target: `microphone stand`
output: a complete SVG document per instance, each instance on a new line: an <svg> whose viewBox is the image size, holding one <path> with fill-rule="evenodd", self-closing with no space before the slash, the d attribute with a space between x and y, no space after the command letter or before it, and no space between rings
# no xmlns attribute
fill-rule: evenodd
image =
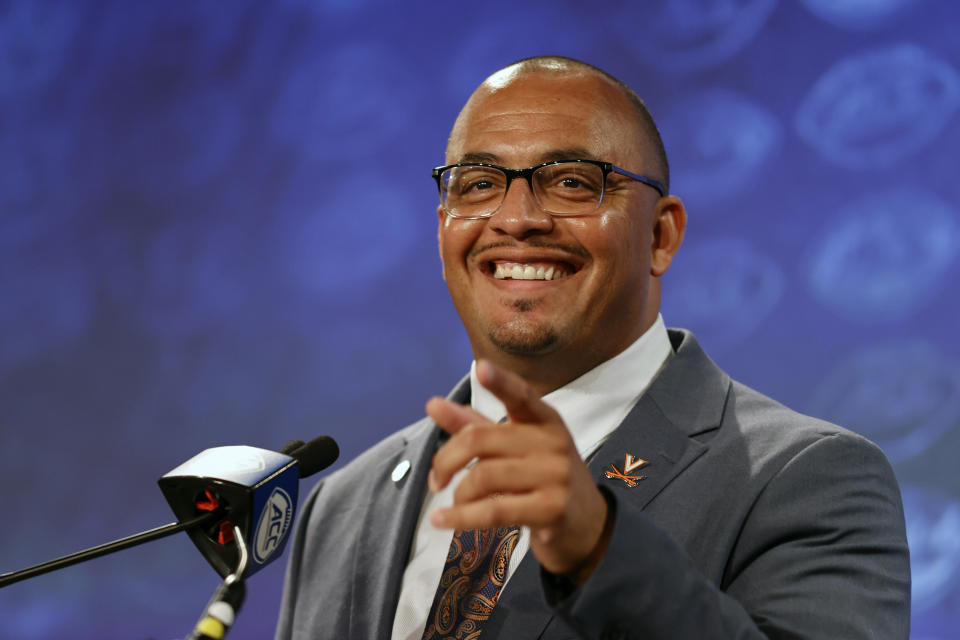
<svg viewBox="0 0 960 640"><path fill-rule="evenodd" d="M183 522L172 523L110 542L96 546L18 571L0 574L0 588L30 578L83 562L157 539L169 536L179 532L206 524L223 515L224 511L219 509L201 515Z"/></svg>
<svg viewBox="0 0 960 640"><path fill-rule="evenodd" d="M241 528L235 525L233 529L234 540L238 548L239 558L237 566L216 589L188 640L223 640L227 631L232 625L245 597L245 583L243 577L249 563L249 553ZM0 588L40 575L164 537L205 524L223 515L222 510L215 510L180 523L172 523L97 546L18 571L0 574Z"/></svg>
<svg viewBox="0 0 960 640"><path fill-rule="evenodd" d="M224 579L223 583L217 588L196 625L193 632L187 640L223 640L227 632L232 625L245 597L245 585L243 576L248 564L249 554L241 529L235 525L233 529L234 539L238 547L239 557L236 569Z"/></svg>

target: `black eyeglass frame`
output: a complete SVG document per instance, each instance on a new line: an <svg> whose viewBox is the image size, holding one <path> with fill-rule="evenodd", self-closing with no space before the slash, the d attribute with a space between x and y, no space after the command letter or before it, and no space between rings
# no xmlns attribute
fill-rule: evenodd
<svg viewBox="0 0 960 640"><path fill-rule="evenodd" d="M630 172L609 162L587 159L571 159L545 162L534 166L522 169L513 169L489 163L459 163L435 167L431 174L437 184L442 206L445 212L452 217L468 219L478 219L490 217L499 210L499 206L490 212L482 215L470 216L463 216L451 213L446 207L443 196L444 191L441 177L444 172L450 169L462 167L482 167L496 169L504 173L507 179L504 191L504 198L514 178L523 178L527 181L532 193L534 193L532 178L535 171L547 166L569 163L585 163L599 167L602 171L602 178L601 195L594 210L601 205L605 194L607 177L611 173L616 173L632 179L650 187L657 191L661 197L666 195L663 185L657 181L647 177ZM585 215L583 214L566 214L546 211L552 215L566 216Z"/></svg>

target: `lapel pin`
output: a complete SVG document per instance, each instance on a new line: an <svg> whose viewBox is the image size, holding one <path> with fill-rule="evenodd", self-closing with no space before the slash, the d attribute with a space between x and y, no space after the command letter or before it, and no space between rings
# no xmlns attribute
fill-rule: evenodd
<svg viewBox="0 0 960 640"><path fill-rule="evenodd" d="M399 483L404 478L411 467L411 462L405 459L396 465L391 474L391 478L395 483Z"/></svg>
<svg viewBox="0 0 960 640"><path fill-rule="evenodd" d="M643 480L647 476L639 475L629 475L633 472L649 464L648 462L640 458L636 458L631 454L627 453L624 458L623 471L618 470L613 462L610 465L610 470L605 471L605 476L609 479L621 479L630 487L636 486L639 481Z"/></svg>

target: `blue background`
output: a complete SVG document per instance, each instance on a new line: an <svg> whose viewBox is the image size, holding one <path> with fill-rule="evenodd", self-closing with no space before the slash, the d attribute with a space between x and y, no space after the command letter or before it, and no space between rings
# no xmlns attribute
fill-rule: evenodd
<svg viewBox="0 0 960 640"><path fill-rule="evenodd" d="M687 240L665 281L664 315L668 325L693 328L710 354L735 377L802 411L837 421L878 441L893 462L904 491L914 574L914 639L943 640L960 625L960 347L957 340L960 233L960 37L960 5L948 0L685 0L630 2L391 3L368 1L162 2L0 2L0 479L3 490L0 571L9 571L172 520L155 479L205 447L240 443L276 448L289 439L328 433L340 441L343 461L421 414L427 396L445 393L468 368L469 348L442 281L436 247L436 194L428 169L442 162L445 138L460 106L486 74L522 56L556 53L582 58L622 78L645 98L661 127L674 171L673 192L685 199L690 217ZM219 579L183 535L0 590L0 638L176 639L187 634ZM251 580L248 602L230 638L259 639L272 634L284 567L278 561Z"/></svg>

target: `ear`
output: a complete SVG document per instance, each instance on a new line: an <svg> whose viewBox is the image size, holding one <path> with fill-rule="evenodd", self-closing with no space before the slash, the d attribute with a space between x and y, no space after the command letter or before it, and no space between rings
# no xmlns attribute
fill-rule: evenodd
<svg viewBox="0 0 960 640"><path fill-rule="evenodd" d="M445 215L442 206L438 206L437 209L438 221L437 238L439 255L441 260L442 272L444 279L446 279L445 269L443 262L443 226L445 222Z"/></svg>
<svg viewBox="0 0 960 640"><path fill-rule="evenodd" d="M652 238L651 257L651 275L658 277L667 271L673 257L681 246L685 231L687 217L683 203L678 197L671 195L660 198L655 206L654 223Z"/></svg>

